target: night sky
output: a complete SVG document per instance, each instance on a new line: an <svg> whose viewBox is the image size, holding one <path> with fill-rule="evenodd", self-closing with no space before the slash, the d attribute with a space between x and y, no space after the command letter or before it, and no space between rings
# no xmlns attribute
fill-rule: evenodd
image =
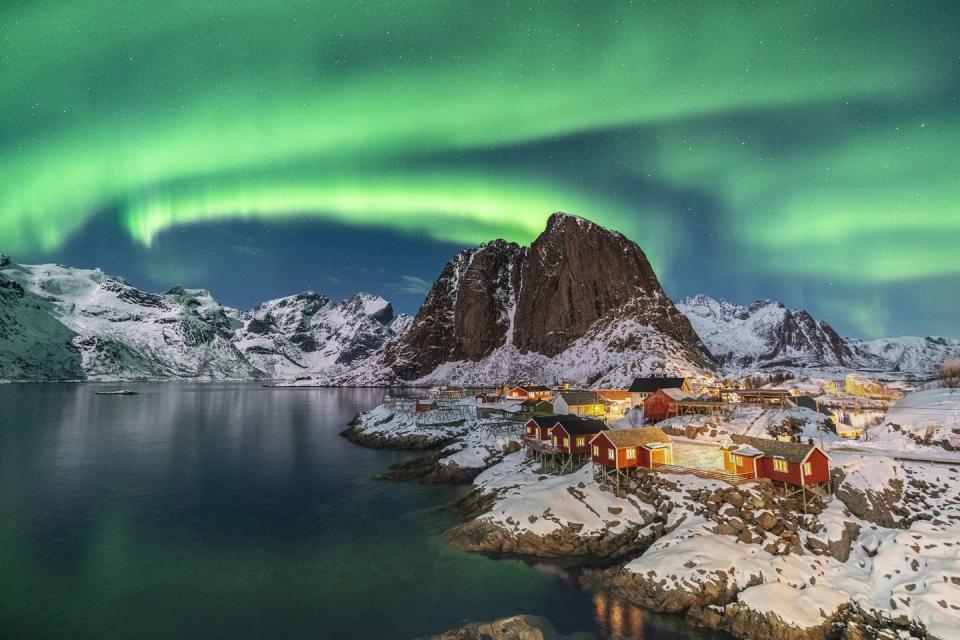
<svg viewBox="0 0 960 640"><path fill-rule="evenodd" d="M805 308L851 336L960 333L960 2L726 2L544 3L338 2L140 2L4 0L0 7L0 250L21 262L52 261L105 269L149 290L202 285L227 305L242 307L309 288L340 298L362 289L384 295L403 311L414 312L446 260L459 249L498 237L527 244L554 210L576 213L621 231L644 247L671 297L703 292L744 304L764 296Z"/></svg>

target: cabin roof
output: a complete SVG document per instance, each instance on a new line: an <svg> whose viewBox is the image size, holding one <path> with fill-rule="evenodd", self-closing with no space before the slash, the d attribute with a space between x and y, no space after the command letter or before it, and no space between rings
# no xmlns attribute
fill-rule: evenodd
<svg viewBox="0 0 960 640"><path fill-rule="evenodd" d="M665 388L657 390L667 396L672 400L679 402L684 400L688 400L693 398L692 394L690 394L678 388Z"/></svg>
<svg viewBox="0 0 960 640"><path fill-rule="evenodd" d="M527 399L520 403L520 406L525 407L535 407L542 404L550 405L552 408L552 404L549 400L543 399Z"/></svg>
<svg viewBox="0 0 960 640"><path fill-rule="evenodd" d="M559 395L568 406L581 405L596 405L602 403L596 391L562 391Z"/></svg>
<svg viewBox="0 0 960 640"><path fill-rule="evenodd" d="M734 436L735 441L742 445L747 445L761 451L765 456L783 458L791 462L802 463L817 445L792 442L784 442L769 438L763 438L748 436L739 436Z"/></svg>
<svg viewBox="0 0 960 640"><path fill-rule="evenodd" d="M587 419L576 417L558 419L555 423L561 426L569 435L592 435L609 429L602 421L594 419Z"/></svg>
<svg viewBox="0 0 960 640"><path fill-rule="evenodd" d="M620 448L634 446L641 446L658 443L669 444L672 442L667 436L659 427L641 427L643 428L620 429L616 429L604 431L603 434L616 448Z"/></svg>
<svg viewBox="0 0 960 640"><path fill-rule="evenodd" d="M623 390L598 390L597 393L601 399L611 401L625 401L630 399L629 391Z"/></svg>
<svg viewBox="0 0 960 640"><path fill-rule="evenodd" d="M681 388L687 379L680 377L646 377L644 378L635 378L629 389L629 392L651 393L659 389L676 388Z"/></svg>
<svg viewBox="0 0 960 640"><path fill-rule="evenodd" d="M549 428L554 426L559 421L565 419L577 419L576 416L568 415L547 415L545 416L534 416L529 419L535 422L536 425L541 428Z"/></svg>

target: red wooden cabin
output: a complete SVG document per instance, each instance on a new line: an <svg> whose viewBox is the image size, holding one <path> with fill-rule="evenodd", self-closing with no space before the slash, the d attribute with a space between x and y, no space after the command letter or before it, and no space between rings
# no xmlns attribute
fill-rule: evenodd
<svg viewBox="0 0 960 640"><path fill-rule="evenodd" d="M689 393L675 388L665 388L657 390L643 400L643 406L644 418L649 422L656 422L665 419L671 415L676 414L675 404L681 400L688 399L692 397Z"/></svg>
<svg viewBox="0 0 960 640"><path fill-rule="evenodd" d="M645 427L629 429L616 429L599 432L591 441L593 463L610 468L623 469L639 467L650 468L659 464L669 464L673 462L672 442L659 427Z"/></svg>
<svg viewBox="0 0 960 640"><path fill-rule="evenodd" d="M587 454L590 450L590 442L595 435L609 428L602 421L593 419L573 418L561 418L556 421L551 431L552 442L554 447L567 454Z"/></svg>
<svg viewBox="0 0 960 640"><path fill-rule="evenodd" d="M475 396L475 401L478 403L495 403L500 402L501 399L499 395L493 394L484 393L480 393Z"/></svg>
<svg viewBox="0 0 960 640"><path fill-rule="evenodd" d="M529 439L544 440L550 440L551 436L550 432L558 420L569 417L570 416L546 415L544 416L535 416L530 418L524 425L524 437Z"/></svg>
<svg viewBox="0 0 960 640"><path fill-rule="evenodd" d="M735 440L740 444L736 447L731 447L724 452L725 464L728 458L734 463L734 457L758 450L762 455L743 456L752 458L755 477L763 478L798 486L806 486L829 482L830 476L830 457L815 443L783 442L774 439L743 436L736 436Z"/></svg>
<svg viewBox="0 0 960 640"><path fill-rule="evenodd" d="M506 395L510 398L537 399L548 399L552 397L552 393L550 389L544 386L538 385L529 385L525 386L519 386L511 387Z"/></svg>

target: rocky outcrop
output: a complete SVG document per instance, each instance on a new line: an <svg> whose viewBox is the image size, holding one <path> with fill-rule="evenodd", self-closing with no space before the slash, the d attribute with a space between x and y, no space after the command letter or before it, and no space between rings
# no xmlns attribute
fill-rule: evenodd
<svg viewBox="0 0 960 640"><path fill-rule="evenodd" d="M901 517L898 513L897 505L903 497L903 482L898 479L892 479L886 486L866 487L855 485L849 482L840 482L836 483L835 495L852 514L863 520L888 528L898 527Z"/></svg>
<svg viewBox="0 0 960 640"><path fill-rule="evenodd" d="M549 218L545 230L531 245L522 270L522 288L517 301L513 344L523 351L533 351L552 356L563 351L609 313L623 308L630 303L630 317L673 338L708 358L707 351L687 320L666 296L646 256L637 244L623 236L579 217L556 213Z"/></svg>
<svg viewBox="0 0 960 640"><path fill-rule="evenodd" d="M562 559L567 564L597 564L624 557L643 550L657 537L652 531L641 532L641 527L631 527L618 532L610 531L597 535L583 536L579 525L568 525L548 534L542 536L526 531L518 535L483 519L475 519L466 522L444 533L444 538L459 549L495 555Z"/></svg>
<svg viewBox="0 0 960 640"><path fill-rule="evenodd" d="M515 348L519 354L535 353L548 357L559 355L589 333L625 320L651 329L682 346L685 358L699 366L712 366L713 360L685 316L678 311L663 291L643 251L628 238L578 217L557 213L550 217L545 230L528 249L500 240L461 252L446 265L406 334L384 350L383 365L403 380L418 380L446 362L477 361L504 347ZM611 345L612 349L621 351L630 345Z"/></svg>
<svg viewBox="0 0 960 640"><path fill-rule="evenodd" d="M458 431L443 431L435 430L425 433L414 433L396 434L377 431L369 431L359 425L352 425L341 431L340 435L359 445L374 449L399 450L422 450L437 449L451 444L462 434ZM454 428L462 425L463 421L450 422L447 427Z"/></svg>
<svg viewBox="0 0 960 640"><path fill-rule="evenodd" d="M545 618L528 615L518 615L491 622L478 623L474 622L431 637L430 640L587 640L596 639L592 633L576 633L569 635L561 635L557 633L550 622Z"/></svg>
<svg viewBox="0 0 960 640"><path fill-rule="evenodd" d="M488 354L507 340L511 325L510 313L520 286L520 271L527 250L502 240L496 240L476 248L465 250L449 261L432 287L409 329L401 340L385 349L384 361L401 379L415 379L446 362L461 360L476 360Z"/></svg>

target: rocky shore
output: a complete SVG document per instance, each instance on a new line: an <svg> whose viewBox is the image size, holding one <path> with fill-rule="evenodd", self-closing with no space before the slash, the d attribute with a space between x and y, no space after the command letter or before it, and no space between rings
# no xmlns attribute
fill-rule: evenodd
<svg viewBox="0 0 960 640"><path fill-rule="evenodd" d="M439 432L416 430L379 409L361 416L352 427L354 441L388 442L392 449L409 442L430 453L387 471L384 478L473 483L473 490L456 506L466 518L443 536L457 548L499 556L545 559L557 563L594 568L583 573L583 587L650 610L684 616L688 622L743 638L785 638L792 640L883 638L948 638L957 625L960 608L960 486L956 468L910 467L884 456L836 455L832 497L806 509L764 480L735 485L691 475L639 472L617 491L595 482L589 465L566 475L546 475L517 448L517 439L472 419ZM488 633L475 627L457 633Z"/></svg>

